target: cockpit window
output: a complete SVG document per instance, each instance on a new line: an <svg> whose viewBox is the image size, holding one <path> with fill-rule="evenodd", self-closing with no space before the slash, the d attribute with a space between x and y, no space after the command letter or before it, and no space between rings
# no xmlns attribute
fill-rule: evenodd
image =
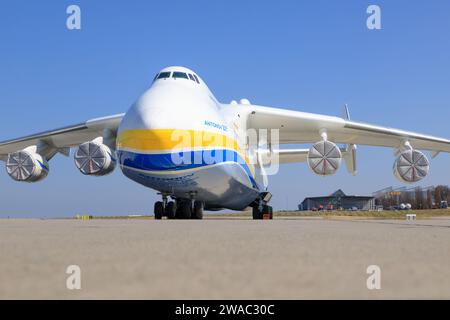
<svg viewBox="0 0 450 320"><path fill-rule="evenodd" d="M171 73L172 72L162 72L158 75L157 79L165 79L170 77Z"/></svg>
<svg viewBox="0 0 450 320"><path fill-rule="evenodd" d="M200 83L197 76L194 74L193 75L193 76L198 84L199 83Z"/></svg>
<svg viewBox="0 0 450 320"><path fill-rule="evenodd" d="M159 73L157 74L156 74L153 80L154 82L158 77Z"/></svg>
<svg viewBox="0 0 450 320"><path fill-rule="evenodd" d="M172 77L175 78L183 78L188 79L188 77L186 73L182 72L173 72L173 73Z"/></svg>
<svg viewBox="0 0 450 320"><path fill-rule="evenodd" d="M188 74L189 78L193 81L195 81L195 80L192 74Z"/></svg>

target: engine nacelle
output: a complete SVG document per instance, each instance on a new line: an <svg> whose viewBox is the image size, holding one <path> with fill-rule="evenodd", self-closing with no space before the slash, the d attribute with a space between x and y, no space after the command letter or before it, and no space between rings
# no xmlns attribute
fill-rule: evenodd
<svg viewBox="0 0 450 320"><path fill-rule="evenodd" d="M327 176L335 174L339 168L342 158L342 154L340 150L337 145L329 141L324 140L314 144L310 149L308 153L307 160L309 166L312 171L316 174L322 176Z"/></svg>
<svg viewBox="0 0 450 320"><path fill-rule="evenodd" d="M421 180L427 176L429 172L429 161L425 155L421 151L411 149L401 152L399 156L394 163L393 170L394 174L401 182L408 183L413 183L417 182Z"/></svg>
<svg viewBox="0 0 450 320"><path fill-rule="evenodd" d="M40 155L27 150L24 150L9 154L7 160L6 165L6 169L8 174L13 180L21 182L36 182L44 179L48 175L49 171L49 166L47 161Z"/></svg>
<svg viewBox="0 0 450 320"><path fill-rule="evenodd" d="M108 174L112 172L115 168L116 164L116 160L112 154L111 149L104 144L94 141L90 141L92 142L87 142L80 145L74 156L75 164L82 174L87 175L99 176L103 176Z"/></svg>

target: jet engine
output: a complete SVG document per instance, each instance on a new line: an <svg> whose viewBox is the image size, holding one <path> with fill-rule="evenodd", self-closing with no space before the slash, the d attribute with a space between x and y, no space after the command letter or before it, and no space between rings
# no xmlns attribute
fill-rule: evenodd
<svg viewBox="0 0 450 320"><path fill-rule="evenodd" d="M99 176L103 176L108 174L112 172L115 168L116 164L116 160L112 154L111 149L103 143L92 141L91 142L87 142L80 145L74 156L75 164L82 174L86 175Z"/></svg>
<svg viewBox="0 0 450 320"><path fill-rule="evenodd" d="M342 154L340 150L337 145L329 141L324 140L314 144L310 149L308 153L307 160L309 166L312 171L316 174L322 176L327 176L335 174L339 167L342 158Z"/></svg>
<svg viewBox="0 0 450 320"><path fill-rule="evenodd" d="M6 165L6 169L8 174L13 180L21 182L36 182L44 179L48 174L49 170L49 166L46 160L40 155L26 150L22 150L14 153L9 154L7 160Z"/></svg>
<svg viewBox="0 0 450 320"><path fill-rule="evenodd" d="M393 167L393 171L396 178L405 183L413 183L417 182L421 180L428 175L429 169L429 161L425 155L421 152L413 149L409 149L405 151L402 151L396 160Z"/></svg>

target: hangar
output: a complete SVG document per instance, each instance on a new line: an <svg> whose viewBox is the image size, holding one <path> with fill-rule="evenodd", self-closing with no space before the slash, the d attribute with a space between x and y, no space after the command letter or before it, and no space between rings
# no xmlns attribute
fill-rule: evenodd
<svg viewBox="0 0 450 320"><path fill-rule="evenodd" d="M298 207L300 211L314 210L329 209L327 210L342 209L349 210L353 209L364 210L375 210L375 197L369 196L361 196L347 195L340 189L328 196L310 197L305 198L303 201Z"/></svg>

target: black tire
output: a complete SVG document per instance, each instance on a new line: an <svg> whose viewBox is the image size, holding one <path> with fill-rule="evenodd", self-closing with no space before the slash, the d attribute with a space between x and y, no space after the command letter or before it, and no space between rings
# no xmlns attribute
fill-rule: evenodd
<svg viewBox="0 0 450 320"><path fill-rule="evenodd" d="M154 215L156 220L161 220L164 212L164 207L163 202L159 201L155 203L154 208Z"/></svg>
<svg viewBox="0 0 450 320"><path fill-rule="evenodd" d="M181 202L178 202L177 200L176 208L176 212L175 219L182 219L182 206Z"/></svg>
<svg viewBox="0 0 450 320"><path fill-rule="evenodd" d="M194 207L192 217L194 219L199 219L199 220L203 219L204 203L200 201L195 201L194 203Z"/></svg>
<svg viewBox="0 0 450 320"><path fill-rule="evenodd" d="M258 207L256 206L257 207L253 207L252 210L253 220L261 220L262 218L262 214Z"/></svg>
<svg viewBox="0 0 450 320"><path fill-rule="evenodd" d="M176 203L173 201L169 201L167 205L165 211L165 215L166 215L168 219L175 219L176 217L176 210L177 212Z"/></svg>
<svg viewBox="0 0 450 320"><path fill-rule="evenodd" d="M272 220L273 220L273 208L270 206L266 206L268 207L269 215L269 219Z"/></svg>
<svg viewBox="0 0 450 320"><path fill-rule="evenodd" d="M261 219L266 219L270 220L273 215L273 212L272 207L268 206L269 205L264 205L263 208L263 210L261 214Z"/></svg>
<svg viewBox="0 0 450 320"><path fill-rule="evenodd" d="M186 201L181 203L180 212L180 218L183 219L191 219L192 213L192 211L190 201Z"/></svg>

